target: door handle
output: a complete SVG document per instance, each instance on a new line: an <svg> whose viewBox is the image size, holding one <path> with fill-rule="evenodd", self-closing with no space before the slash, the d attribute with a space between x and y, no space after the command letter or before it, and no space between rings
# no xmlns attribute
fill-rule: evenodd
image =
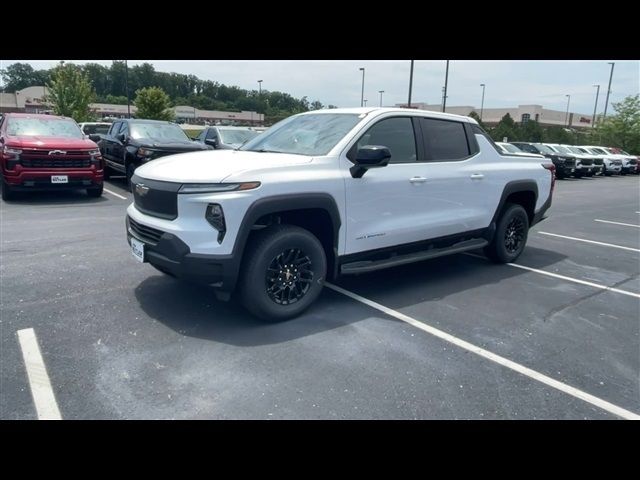
<svg viewBox="0 0 640 480"><path fill-rule="evenodd" d="M427 181L427 178L419 176L415 176L413 177L408 180L412 183L423 183Z"/></svg>
<svg viewBox="0 0 640 480"><path fill-rule="evenodd" d="M484 174L479 173L475 173L470 175L470 178L476 180L482 179L484 178Z"/></svg>

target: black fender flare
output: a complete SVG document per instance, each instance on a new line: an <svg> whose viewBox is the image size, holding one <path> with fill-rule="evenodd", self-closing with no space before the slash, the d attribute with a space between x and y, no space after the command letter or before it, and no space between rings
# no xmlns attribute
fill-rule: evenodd
<svg viewBox="0 0 640 480"><path fill-rule="evenodd" d="M498 205L495 211L489 226L489 234L492 239L499 217L505 206L507 198L513 193L526 192L534 192L534 216L535 214L535 205L537 204L538 196L538 190L537 181L530 179L526 180L517 180L508 182L504 188Z"/></svg>

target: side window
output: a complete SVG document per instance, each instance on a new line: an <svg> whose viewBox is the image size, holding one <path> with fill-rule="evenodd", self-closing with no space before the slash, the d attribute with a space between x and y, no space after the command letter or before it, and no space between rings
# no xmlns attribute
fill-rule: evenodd
<svg viewBox="0 0 640 480"><path fill-rule="evenodd" d="M129 127L127 122L122 122L122 125L119 132L124 134L127 136L129 136Z"/></svg>
<svg viewBox="0 0 640 480"><path fill-rule="evenodd" d="M206 135L206 139L216 139L218 135L217 136L217 132L214 128L210 128L207 132Z"/></svg>
<svg viewBox="0 0 640 480"><path fill-rule="evenodd" d="M367 145L379 145L389 148L391 155L390 163L408 163L417 161L416 146L415 136L412 121L410 117L395 117L382 120L372 126L358 141L356 145L356 150Z"/></svg>
<svg viewBox="0 0 640 480"><path fill-rule="evenodd" d="M427 159L431 161L452 161L464 159L470 155L470 151L465 132L464 125L460 122L427 118L421 118L421 125L427 153Z"/></svg>
<svg viewBox="0 0 640 480"><path fill-rule="evenodd" d="M115 122L112 126L109 135L113 137L118 134L118 132L120 128L122 122Z"/></svg>

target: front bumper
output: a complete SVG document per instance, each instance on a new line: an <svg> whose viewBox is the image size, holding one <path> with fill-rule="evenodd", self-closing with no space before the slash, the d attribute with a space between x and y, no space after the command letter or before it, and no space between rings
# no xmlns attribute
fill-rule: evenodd
<svg viewBox="0 0 640 480"><path fill-rule="evenodd" d="M131 245L132 236L144 244L144 261L150 263L169 274L176 277L215 287L221 292L230 293L234 290L237 280L240 264L240 260L232 255L212 255L191 253L188 245L175 235L167 232L162 232L154 228L148 227L132 219L127 214L126 219L127 242Z"/></svg>
<svg viewBox="0 0 640 480"><path fill-rule="evenodd" d="M23 169L15 173L11 171L4 172L3 177L5 183L10 186L12 190L19 191L65 190L68 189L96 187L103 184L103 170L85 169L87 170L75 170L57 169L31 171ZM68 183L51 183L51 176L68 176Z"/></svg>

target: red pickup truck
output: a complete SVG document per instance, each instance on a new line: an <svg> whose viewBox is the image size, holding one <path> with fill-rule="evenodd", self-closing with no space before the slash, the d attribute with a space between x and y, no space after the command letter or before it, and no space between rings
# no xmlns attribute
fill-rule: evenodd
<svg viewBox="0 0 640 480"><path fill-rule="evenodd" d="M16 191L54 190L84 188L91 197L102 196L103 184L104 162L96 143L86 137L73 119L58 116L34 114L6 113L0 121L0 175L2 179L2 200L10 200Z"/></svg>

